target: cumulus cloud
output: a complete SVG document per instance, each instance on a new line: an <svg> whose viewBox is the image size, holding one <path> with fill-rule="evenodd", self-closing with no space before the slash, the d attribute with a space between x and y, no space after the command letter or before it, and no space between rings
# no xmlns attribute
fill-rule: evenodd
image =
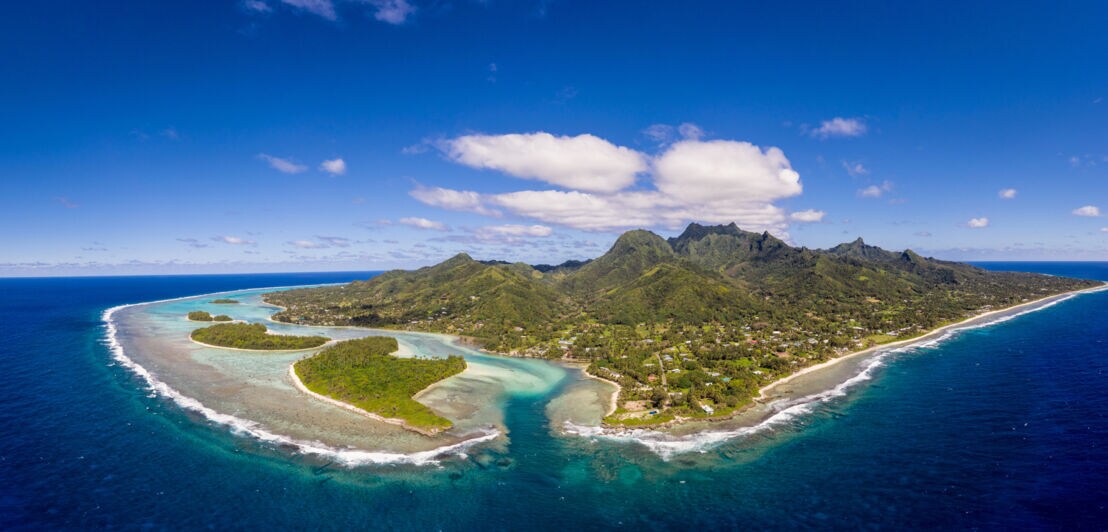
<svg viewBox="0 0 1108 532"><path fill-rule="evenodd" d="M821 222L827 212L809 209L807 210L794 212L789 215L790 220L803 223L808 223Z"/></svg>
<svg viewBox="0 0 1108 532"><path fill-rule="evenodd" d="M467 135L443 142L442 146L449 159L472 168L497 170L519 178L537 180L561 187L592 192L615 192L633 184L637 174L647 171L647 160L644 155L628 148L615 145L603 139L587 134L575 136L556 136L543 132L524 134L488 135Z"/></svg>
<svg viewBox="0 0 1108 532"><path fill-rule="evenodd" d="M836 117L829 120L822 121L819 127L812 129L809 133L814 137L824 139L834 137L855 137L860 136L866 133L867 127L863 119L859 118L848 118Z"/></svg>
<svg viewBox="0 0 1108 532"><path fill-rule="evenodd" d="M657 227L676 228L691 221L707 223L736 223L750 230L770 230L782 236L791 219L774 201L800 194L802 190L799 176L781 150L773 147L761 148L747 142L724 140L701 141L690 138L671 144L655 157L617 147L595 137L582 135L589 138L588 145L605 146L604 150L632 163L625 165L619 179L628 184L651 161L653 189L626 190L621 186L596 187L592 181L585 188L568 186L572 190L525 190L494 194L436 188L419 187L410 194L419 201L447 209L477 212L500 208L522 217L589 231L608 231L639 227ZM541 134L506 136L535 150L548 148L555 154L565 154L566 148L560 141L572 138ZM581 181L564 177L562 170L576 176L581 165L544 167L543 181L562 184ZM515 158L509 164L496 157L498 168L512 168L515 174L524 174ZM552 160L549 153L533 153L529 148L527 162ZM491 163L470 161L470 165L492 167ZM540 142L530 143L532 136L544 136ZM814 211L797 216L810 218L816 216ZM466 164L459 154L450 158ZM475 144L485 147L487 136ZM528 167L531 175L540 174L535 168ZM476 152L468 146L461 153ZM477 161L487 161L494 158L484 156Z"/></svg>
<svg viewBox="0 0 1108 532"><path fill-rule="evenodd" d="M323 161L320 166L320 170L335 175L342 175L346 173L346 164L342 158L337 158Z"/></svg>
<svg viewBox="0 0 1108 532"><path fill-rule="evenodd" d="M971 218L966 224L967 227L972 228L986 228L989 224L989 220L987 217Z"/></svg>
<svg viewBox="0 0 1108 532"><path fill-rule="evenodd" d="M211 238L212 241L239 246L251 246L256 245L255 241L235 236L225 235L223 236L216 236Z"/></svg>
<svg viewBox="0 0 1108 532"><path fill-rule="evenodd" d="M1017 196L1018 192L1015 188L1006 188L998 191L998 196L1003 199L1013 199Z"/></svg>
<svg viewBox="0 0 1108 532"><path fill-rule="evenodd" d="M303 172L307 170L306 166L295 163L288 159L277 157L262 153L259 153L257 157L267 163L272 168L281 172L289 174L294 174Z"/></svg>
<svg viewBox="0 0 1108 532"><path fill-rule="evenodd" d="M780 149L773 147L764 150L750 143L725 140L701 141L687 140L675 144L655 160L655 185L663 194L690 204L721 203L759 203L796 195L802 191L798 175Z"/></svg>
<svg viewBox="0 0 1108 532"><path fill-rule="evenodd" d="M449 231L449 228L444 223L419 217L406 217L398 220L398 223L419 229L443 231Z"/></svg>
<svg viewBox="0 0 1108 532"><path fill-rule="evenodd" d="M500 212L482 205L481 195L476 192L455 190L438 187L426 187L420 186L409 193L413 198L425 204L449 210L471 212L492 216L500 216Z"/></svg>
<svg viewBox="0 0 1108 532"><path fill-rule="evenodd" d="M1099 217L1101 214L1099 208L1096 206L1090 205L1086 205L1073 210L1071 213L1077 216L1090 217Z"/></svg>
<svg viewBox="0 0 1108 532"><path fill-rule="evenodd" d="M319 249L326 248L326 245L308 240L295 240L293 241L289 241L288 244L294 247L301 249Z"/></svg>

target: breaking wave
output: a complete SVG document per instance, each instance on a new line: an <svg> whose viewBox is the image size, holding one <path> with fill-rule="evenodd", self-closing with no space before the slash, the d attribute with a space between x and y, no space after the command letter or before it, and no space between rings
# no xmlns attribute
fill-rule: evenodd
<svg viewBox="0 0 1108 532"><path fill-rule="evenodd" d="M271 432L256 422L215 411L195 399L184 395L157 378L154 374L128 357L117 337L118 330L113 318L116 312L129 307L182 300L200 296L189 296L152 302L116 306L105 310L102 315L105 329L104 343L110 350L114 359L122 366L141 378L153 394L165 397L184 409L197 413L213 423L227 427L234 434L251 437L262 442L276 446L289 447L302 454L319 456L349 467L378 464L405 464L420 465L437 464L440 458L451 456L465 457L465 451L474 445L493 440L501 434L498 430L490 429L460 442L424 451L405 453L363 450L348 448L337 448L318 442L300 440Z"/></svg>
<svg viewBox="0 0 1108 532"><path fill-rule="evenodd" d="M1021 316L1049 308L1083 293L1101 291L1107 288L1103 287L1060 297L1038 306L976 322L950 328L937 337L898 347L875 352L856 374L827 390L798 398L776 400L768 404L773 413L755 425L725 430L706 430L680 436L653 429L616 429L597 426L585 426L566 421L562 428L565 433L577 436L640 444L666 461L676 455L691 452L704 452L732 439L750 436L789 422L812 411L820 404L845 396L850 389L873 378L876 369L884 365L889 357L895 354L933 348L965 331L989 327L1006 322Z"/></svg>

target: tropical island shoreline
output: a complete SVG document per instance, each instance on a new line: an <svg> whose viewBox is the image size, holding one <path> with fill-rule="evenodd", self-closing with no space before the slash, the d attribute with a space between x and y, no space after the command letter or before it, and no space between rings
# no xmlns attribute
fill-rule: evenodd
<svg viewBox="0 0 1108 532"><path fill-rule="evenodd" d="M366 410L349 403L332 398L312 391L305 386L295 371L295 363L289 365L288 374L290 381L297 390L310 397L383 423L399 426L407 430L415 432L428 437L432 437L442 432L442 430L426 429L412 425L402 419L385 417ZM430 385L419 392L415 397L427 390L437 385L440 381Z"/></svg>
<svg viewBox="0 0 1108 532"><path fill-rule="evenodd" d="M825 371L847 361L884 351L911 347L938 339L950 332L973 326L979 321L994 317L1015 316L1044 309L1075 296L1108 290L1108 282L1101 285L1052 295L1000 309L993 310L969 317L963 320L945 325L911 338L877 345L843 355L812 366L806 367L761 387L752 402L721 416L703 418L679 417L660 423L649 425L631 426L601 422L601 429L612 434L627 434L644 429L663 431L694 422L710 425L695 432L710 431L712 426L735 418L750 411L754 407L782 398L784 394L773 394L775 390L803 376ZM613 406L617 404L621 386L613 381L592 374L585 369L582 373L590 378L616 386L609 401ZM764 422L764 418L752 421L748 426L752 427ZM489 352L503 356L513 356L502 354ZM615 410L611 408L606 416Z"/></svg>

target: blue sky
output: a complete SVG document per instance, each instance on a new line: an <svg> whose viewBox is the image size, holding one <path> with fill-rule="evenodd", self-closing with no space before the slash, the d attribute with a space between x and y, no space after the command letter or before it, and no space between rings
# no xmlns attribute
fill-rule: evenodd
<svg viewBox="0 0 1108 532"><path fill-rule="evenodd" d="M1103 2L848 3L810 2L666 2L339 0L215 0L208 2L22 2L9 4L0 26L0 275L52 275L382 269L430 264L463 250L479 257L546 263L597 256L625 229L645 226L668 237L693 220L770 231L795 244L820 248L861 236L871 243L950 259L1108 260L1108 41L1103 34L1108 8Z"/></svg>

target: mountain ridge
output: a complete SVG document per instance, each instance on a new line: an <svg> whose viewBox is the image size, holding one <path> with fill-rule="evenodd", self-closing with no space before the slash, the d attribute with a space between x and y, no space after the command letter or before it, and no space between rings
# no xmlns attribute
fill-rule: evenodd
<svg viewBox="0 0 1108 532"><path fill-rule="evenodd" d="M668 416L697 417L721 415L747 404L760 386L800 368L872 345L914 336L989 309L1000 308L1058 293L1094 286L1096 282L1023 273L988 271L974 266L923 257L911 250L887 251L858 239L823 250L794 247L768 233L745 232L735 224L711 226L690 224L679 236L665 239L647 230L629 231L619 236L608 251L594 259L540 267L502 261L478 261L462 252L439 264L410 271L396 270L347 285L267 293L266 300L286 308L273 317L280 321L326 325L354 325L442 332L476 338L489 350L505 354L586 361L591 373L621 383L620 410L608 422L626 424L664 422Z"/></svg>

